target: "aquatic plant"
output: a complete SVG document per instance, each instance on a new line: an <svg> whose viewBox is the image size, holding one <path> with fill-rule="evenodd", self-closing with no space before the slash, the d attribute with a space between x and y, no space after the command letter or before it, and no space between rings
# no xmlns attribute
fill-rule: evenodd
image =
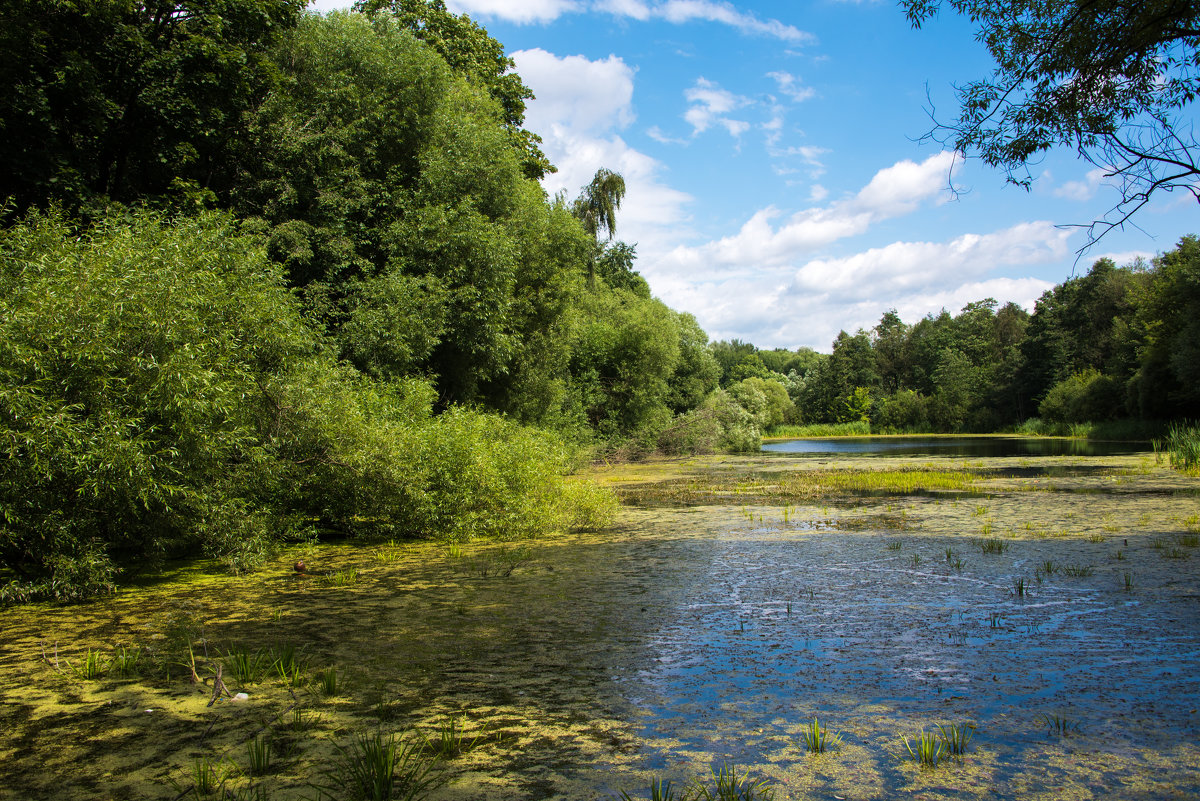
<svg viewBox="0 0 1200 801"><path fill-rule="evenodd" d="M974 728L971 724L961 723L960 724L940 725L938 727L941 738L949 755L960 756L965 753L974 733Z"/></svg>
<svg viewBox="0 0 1200 801"><path fill-rule="evenodd" d="M1104 535L1100 534L1092 534L1087 538L1089 542L1098 543L1104 543L1107 539Z"/></svg>
<svg viewBox="0 0 1200 801"><path fill-rule="evenodd" d="M1183 547L1192 548L1200 547L1200 534L1192 533L1187 533L1185 534L1178 534L1175 538L1177 544Z"/></svg>
<svg viewBox="0 0 1200 801"><path fill-rule="evenodd" d="M1089 577L1093 575L1095 571L1093 567L1089 566L1075 565L1066 565L1059 568L1059 572L1065 576L1074 577Z"/></svg>
<svg viewBox="0 0 1200 801"><path fill-rule="evenodd" d="M811 723L807 724L801 732L801 739L808 753L819 754L825 753L827 749L836 748L841 742L841 735L829 735L827 728L821 725L815 716Z"/></svg>
<svg viewBox="0 0 1200 801"><path fill-rule="evenodd" d="M463 730L457 718L449 716L444 722L439 725L432 738L427 735L422 734L423 746L426 751L443 759L452 759L476 747L486 737L484 733L478 734L473 737L468 737Z"/></svg>
<svg viewBox="0 0 1200 801"><path fill-rule="evenodd" d="M352 799L356 801L417 801L426 797L446 781L437 758L425 756L422 749L412 744L398 740L394 734L384 735L378 732L373 734L359 734L347 746L335 745L337 754L331 767L321 772L325 783L314 785L322 798L339 799Z"/></svg>
<svg viewBox="0 0 1200 801"><path fill-rule="evenodd" d="M1179 548L1171 547L1163 551L1162 558L1173 559L1187 559L1189 555L1187 551Z"/></svg>
<svg viewBox="0 0 1200 801"><path fill-rule="evenodd" d="M103 657L99 650L88 649L80 662L76 664L64 659L63 661L74 674L81 679L90 680L98 679L108 671L109 663Z"/></svg>
<svg viewBox="0 0 1200 801"><path fill-rule="evenodd" d="M951 563L953 559L954 555L952 548L948 547L944 551L947 563Z"/></svg>
<svg viewBox="0 0 1200 801"><path fill-rule="evenodd" d="M1026 593L1025 578L1023 577L1018 577L1013 580L1013 588L1014 594L1018 597L1024 597Z"/></svg>
<svg viewBox="0 0 1200 801"><path fill-rule="evenodd" d="M232 765L227 765L221 760L214 760L207 758L199 758L192 761L190 776L192 783L192 789L197 797L204 798L220 792L234 769Z"/></svg>
<svg viewBox="0 0 1200 801"><path fill-rule="evenodd" d="M1127 592L1131 592L1134 587L1134 583L1132 573L1129 571L1124 571L1124 590Z"/></svg>
<svg viewBox="0 0 1200 801"><path fill-rule="evenodd" d="M648 800L651 801L685 801L687 794L676 796L671 781L657 777L650 782ZM621 791L619 795L621 801L636 801L636 797L632 796L626 791Z"/></svg>
<svg viewBox="0 0 1200 801"><path fill-rule="evenodd" d="M231 677L241 686L256 683L266 675L272 664L271 655L265 650L260 648L252 652L242 647L233 650L227 651L221 660L224 668L224 675Z"/></svg>
<svg viewBox="0 0 1200 801"><path fill-rule="evenodd" d="M1034 719L1047 727L1050 733L1060 736L1065 736L1071 733L1080 731L1080 723L1069 718L1063 713L1056 713L1039 713Z"/></svg>
<svg viewBox="0 0 1200 801"><path fill-rule="evenodd" d="M307 679L305 674L306 664L302 654L294 645L287 644L277 647L272 653L274 657L272 666L274 673L290 687L301 687Z"/></svg>
<svg viewBox="0 0 1200 801"><path fill-rule="evenodd" d="M913 567L917 567L920 564L921 558L919 554L912 554L910 560Z"/></svg>
<svg viewBox="0 0 1200 801"><path fill-rule="evenodd" d="M982 552L986 554L1001 554L1009 550L1010 544L1004 540L997 538L987 538L982 541L981 546Z"/></svg>
<svg viewBox="0 0 1200 801"><path fill-rule="evenodd" d="M887 545L887 550L897 551L901 549L903 545L902 541L898 540L892 540Z"/></svg>
<svg viewBox="0 0 1200 801"><path fill-rule="evenodd" d="M263 732L247 742L247 751L250 776L260 776L266 774L270 769L272 750L271 742L267 735Z"/></svg>
<svg viewBox="0 0 1200 801"><path fill-rule="evenodd" d="M317 685L323 695L327 697L337 696L340 693L338 672L336 666L331 666L317 674Z"/></svg>
<svg viewBox="0 0 1200 801"><path fill-rule="evenodd" d="M1191 424L1173 423L1164 438L1153 440L1153 447L1157 456L1161 459L1162 454L1166 453L1172 468L1190 473L1200 471L1200 425Z"/></svg>
<svg viewBox="0 0 1200 801"><path fill-rule="evenodd" d="M913 743L906 736L902 737L904 745L911 758L923 767L936 767L946 753L946 747L942 739L935 733L927 733L922 730Z"/></svg>
<svg viewBox="0 0 1200 801"><path fill-rule="evenodd" d="M695 780L687 797L696 801L771 801L774 796L774 788L764 779L752 780L748 778L739 779L735 765L723 763L719 771L713 770L712 775L714 783L710 786L698 779Z"/></svg>
<svg viewBox="0 0 1200 801"><path fill-rule="evenodd" d="M1053 575L1058 568L1052 560L1045 560L1040 567L1040 571L1046 576Z"/></svg>
<svg viewBox="0 0 1200 801"><path fill-rule="evenodd" d="M294 732L303 732L308 730L315 726L320 720L320 714L297 706L291 710L291 715L284 718L282 722L282 726Z"/></svg>
<svg viewBox="0 0 1200 801"><path fill-rule="evenodd" d="M320 576L319 583L325 586L329 586L342 587L355 585L359 582L360 574L358 570L354 568L343 569L321 577Z"/></svg>
<svg viewBox="0 0 1200 801"><path fill-rule="evenodd" d="M115 649L108 667L108 674L125 677L139 675L143 654L143 649L135 647L133 648L122 646Z"/></svg>
<svg viewBox="0 0 1200 801"><path fill-rule="evenodd" d="M960 572L963 570L964 564L961 558L956 557L951 565L956 571Z"/></svg>
<svg viewBox="0 0 1200 801"><path fill-rule="evenodd" d="M1118 549L1114 554L1114 559L1119 560L1117 561L1122 561L1126 558L1122 549Z"/></svg>
<svg viewBox="0 0 1200 801"><path fill-rule="evenodd" d="M990 628L997 629L995 628L1000 628L1003 622L1003 614L996 612L992 612L989 617L990 623Z"/></svg>

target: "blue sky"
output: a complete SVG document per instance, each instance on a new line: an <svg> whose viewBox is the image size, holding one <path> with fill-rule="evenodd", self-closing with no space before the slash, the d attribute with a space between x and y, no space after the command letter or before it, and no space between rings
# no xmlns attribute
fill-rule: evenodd
<svg viewBox="0 0 1200 801"><path fill-rule="evenodd" d="M931 129L930 111L951 122L956 108L952 85L988 75L992 64L967 23L950 13L914 32L896 4L831 0L729 3L718 0L447 0L451 10L472 15L503 43L537 98L528 105L526 126L544 137L544 150L560 171L545 180L546 191L575 197L600 166L623 173L629 190L617 221L618 238L638 244L638 267L656 295L678 310L693 312L712 339L741 339L765 348L810 346L827 353L838 331L872 327L886 310L895 307L906 322L987 297L1028 307L1045 290L1106 255L1121 263L1170 249L1182 235L1199 231L1196 202L1183 192L1163 196L1134 218L1137 226L1111 232L1077 262L1075 252L1087 239L1081 230L1059 227L1100 217L1120 198L1098 170L1068 152L1052 153L1035 166L1033 192L1006 185L1003 174L971 161L964 163L922 135ZM318 11L349 6L337 0L319 0Z"/></svg>

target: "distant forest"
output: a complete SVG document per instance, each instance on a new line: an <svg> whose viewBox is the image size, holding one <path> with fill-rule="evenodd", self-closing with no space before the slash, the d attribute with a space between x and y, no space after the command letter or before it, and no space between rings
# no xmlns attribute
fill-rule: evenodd
<svg viewBox="0 0 1200 801"><path fill-rule="evenodd" d="M788 421L865 420L889 430L993 430L1038 415L1051 420L1195 417L1200 396L1200 256L1193 238L1151 264L1119 268L1105 261L1046 295L1033 313L985 301L908 325L889 313L873 331L839 336L831 354L760 350L741 342L710 342L694 318L660 303L635 269L636 248L615 238L624 181L604 169L575 197L548 197L537 181L553 168L523 123L528 90L499 42L437 0L369 1L348 13L308 14L299 0L185 0L174 2L11 0L0 6L0 132L0 599L76 598L110 590L121 574L153 568L172 556L205 554L236 570L254 568L280 543L318 537L508 538L606 524L616 506L611 494L569 476L587 458L757 449L764 429Z"/></svg>
<svg viewBox="0 0 1200 801"><path fill-rule="evenodd" d="M1163 421L1200 418L1200 241L1189 235L1175 249L1151 261L1119 267L1106 258L1095 262L1086 275L1069 279L1043 294L1031 314L1011 302L1001 306L992 298L970 303L954 316L945 310L909 324L889 310L870 331L840 332L828 356L811 351L761 350L740 341L714 343L711 347L721 366L721 385L735 389L747 379L768 380L784 387L787 397L775 390L772 421L789 423L869 421L873 431L984 432L1011 429L1036 417L1032 430L1063 430L1064 425L1122 420Z"/></svg>

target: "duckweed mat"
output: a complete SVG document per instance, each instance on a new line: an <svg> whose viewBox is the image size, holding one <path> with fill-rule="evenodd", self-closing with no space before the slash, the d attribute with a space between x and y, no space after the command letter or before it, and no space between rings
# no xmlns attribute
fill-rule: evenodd
<svg viewBox="0 0 1200 801"><path fill-rule="evenodd" d="M431 799L611 799L623 790L641 796L657 776L684 784L726 764L773 784L776 799L1134 799L1195 798L1200 789L1200 482L1168 471L1147 456L950 459L902 457L813 458L753 456L682 460L596 470L627 502L617 527L602 533L509 544L321 545L294 549L257 574L230 577L198 562L87 605L11 607L0 612L0 799L172 799L210 797L309 799L338 771L339 751L361 734L396 734L415 744L452 742L442 766L448 781ZM912 761L903 743L940 725L963 725L973 735L965 754L929 768ZM821 756L807 754L801 732L817 716L842 743ZM272 763L255 775L247 746L269 740ZM125 676L110 664L117 653L139 655Z"/></svg>

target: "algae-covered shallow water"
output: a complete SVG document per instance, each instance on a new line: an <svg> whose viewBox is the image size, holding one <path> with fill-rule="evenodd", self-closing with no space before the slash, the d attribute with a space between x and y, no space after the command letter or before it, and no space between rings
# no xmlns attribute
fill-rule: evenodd
<svg viewBox="0 0 1200 801"><path fill-rule="evenodd" d="M451 718L477 742L445 765L452 780L434 799L590 799L642 792L656 775L682 783L726 762L775 784L776 798L1151 799L1200 796L1200 482L1158 466L1150 455L981 458L769 455L686 460L597 470L628 502L616 527L606 532L511 545L312 546L284 554L264 572L236 578L191 566L161 580L85 606L11 608L0 612L0 798L169 799L187 792L205 759L220 767L231 790L260 786L270 799L315 798L312 786L358 732L438 733ZM232 649L283 651L296 646L306 669L294 689L276 676L230 686L249 698L210 702L216 655ZM928 770L907 759L901 736L961 722L976 733L964 758ZM76 674L85 651L124 645L148 648L147 662L176 664L169 679L157 668L140 677L85 679ZM841 747L820 757L806 754L799 731L815 716L843 737ZM265 777L249 777L246 744L261 734L274 740L275 760ZM332 666L340 679L337 696L320 692L318 676ZM290 566L299 557L317 574L299 578ZM202 683L187 680L190 643Z"/></svg>

